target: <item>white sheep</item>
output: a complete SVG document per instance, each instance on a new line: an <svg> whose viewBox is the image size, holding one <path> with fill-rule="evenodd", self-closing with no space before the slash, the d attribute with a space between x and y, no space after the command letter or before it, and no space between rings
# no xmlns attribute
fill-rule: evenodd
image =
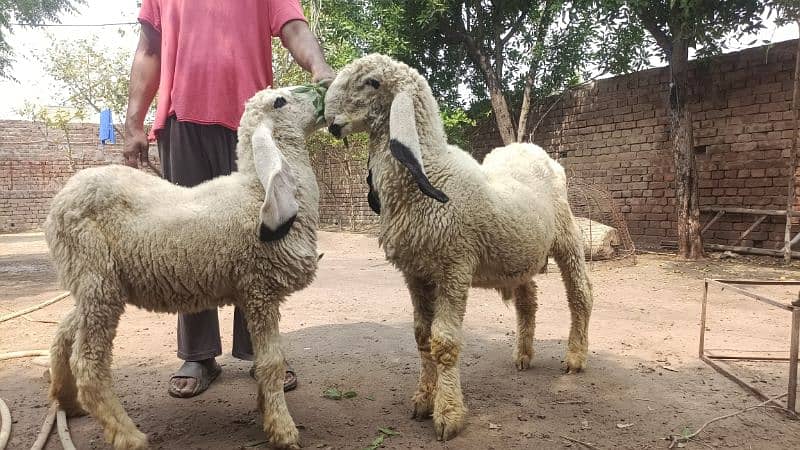
<svg viewBox="0 0 800 450"><path fill-rule="evenodd" d="M342 137L361 130L369 133L369 164L372 202L380 211L380 242L388 259L403 273L414 308L414 332L421 358L421 370L418 387L412 399L414 417L420 419L433 415L436 437L442 441L452 438L463 428L466 413L461 390L458 363L462 345L462 323L470 286L499 289L504 300L514 300L517 314L517 336L513 359L518 370L531 366L537 288L532 279L547 262L548 253L553 255L561 270L572 318L565 364L569 373L584 369L588 348L587 330L592 306L591 286L585 266L582 239L567 200L566 180L563 168L538 147L531 144L514 144L493 150L481 165L460 148L447 144L438 106L425 79L416 70L382 55L368 55L349 64L338 75L326 93L325 117L333 134Z"/></svg>
<svg viewBox="0 0 800 450"><path fill-rule="evenodd" d="M191 188L181 187L131 168L117 165L87 169L75 174L55 197L43 228L62 285L71 291L76 306L61 323L51 349L52 382L49 396L71 415L82 414L84 408L103 424L105 438L117 449L137 449L147 447L146 435L139 431L112 390L110 367L113 339L126 303L151 311L191 313L224 305L236 305L244 309L254 348L259 410L263 413L263 428L275 448L298 448L298 432L287 409L283 393L284 361L279 342L279 304L291 293L310 284L317 268L316 231L318 220L318 188L305 146L305 137L322 125L311 89L287 88L261 91L248 101L238 132L238 171Z"/></svg>

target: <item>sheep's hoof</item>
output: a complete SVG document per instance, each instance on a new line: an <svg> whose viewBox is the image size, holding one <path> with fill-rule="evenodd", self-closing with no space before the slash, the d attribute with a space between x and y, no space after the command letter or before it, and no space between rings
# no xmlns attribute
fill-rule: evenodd
<svg viewBox="0 0 800 450"><path fill-rule="evenodd" d="M134 430L127 432L118 431L113 437L112 444L115 450L143 450L148 448L148 441L146 435L135 428Z"/></svg>
<svg viewBox="0 0 800 450"><path fill-rule="evenodd" d="M517 370L525 370L530 369L531 365L531 359L534 358L530 355L515 355L514 358L514 364L517 368Z"/></svg>
<svg viewBox="0 0 800 450"><path fill-rule="evenodd" d="M530 354L526 353L522 353L518 351L515 351L514 356L514 360L516 368L521 371L527 369L531 367L531 362L533 358L532 351Z"/></svg>
<svg viewBox="0 0 800 450"><path fill-rule="evenodd" d="M276 449L301 449L299 437L299 432L292 422L291 424L282 427L278 430L273 428L273 432L269 436L269 440L272 447Z"/></svg>
<svg viewBox="0 0 800 450"><path fill-rule="evenodd" d="M586 365L586 353L569 352L568 350L564 363L567 374L575 374L579 372L583 371Z"/></svg>
<svg viewBox="0 0 800 450"><path fill-rule="evenodd" d="M455 437L464 428L466 412L463 407L459 407L455 408L451 408L445 413L437 413L435 410L433 416L434 427L437 439L440 441L446 441Z"/></svg>
<svg viewBox="0 0 800 450"><path fill-rule="evenodd" d="M292 450L296 450L301 448L299 441L296 437L294 441L288 440L270 440L271 448L278 449L282 450L287 449Z"/></svg>
<svg viewBox="0 0 800 450"><path fill-rule="evenodd" d="M411 399L413 404L412 419L423 421L429 418L433 411L433 407L434 397L431 391L418 390Z"/></svg>

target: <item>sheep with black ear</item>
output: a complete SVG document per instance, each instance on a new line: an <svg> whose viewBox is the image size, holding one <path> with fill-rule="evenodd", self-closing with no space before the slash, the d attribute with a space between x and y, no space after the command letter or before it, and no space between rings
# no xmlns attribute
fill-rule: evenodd
<svg viewBox="0 0 800 450"><path fill-rule="evenodd" d="M380 242L388 259L403 273L414 308L414 332L421 358L420 382L412 399L415 418L427 418L432 412L437 439L449 440L463 428L466 413L460 383L458 364L462 346L462 323L470 286L498 289L506 301L513 299L517 314L517 338L513 358L518 370L529 368L533 354L534 318L536 310L536 286L532 278L545 266L551 253L560 267L572 316L565 365L570 374L584 369L588 348L588 326L592 305L591 287L584 260L582 239L567 200L566 180L563 168L538 147L531 144L514 144L493 150L480 165L464 151L447 143L439 111L426 80L414 69L381 55L368 55L349 64L340 72L326 93L325 116L332 134L342 137L361 130L369 133L369 167L371 190L380 206Z"/></svg>
<svg viewBox="0 0 800 450"><path fill-rule="evenodd" d="M117 449L146 449L147 437L139 431L112 390L110 367L114 336L126 303L155 312L194 312L234 303L245 311L254 349L259 408L263 414L263 428L275 448L299 448L298 432L287 409L283 393L284 361L279 342L279 306L288 295L311 284L317 267L316 232L318 221L318 188L305 146L305 137L320 127L322 93L308 87L261 90L247 103L238 133L238 171L187 189L131 168L117 165L86 169L74 175L55 197L43 229L63 288L70 289L76 306L61 323L51 348L51 396L71 416L86 410L103 424L105 438Z"/></svg>

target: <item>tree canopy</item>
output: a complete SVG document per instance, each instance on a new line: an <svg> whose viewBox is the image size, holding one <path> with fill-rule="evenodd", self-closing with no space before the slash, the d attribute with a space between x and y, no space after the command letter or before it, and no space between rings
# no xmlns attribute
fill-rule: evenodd
<svg viewBox="0 0 800 450"><path fill-rule="evenodd" d="M7 41L8 34L13 32L12 26L16 23L27 25L35 24L45 21L58 22L59 14L74 11L76 5L84 3L84 0L0 0L0 78L10 78L10 70L13 59L13 51Z"/></svg>

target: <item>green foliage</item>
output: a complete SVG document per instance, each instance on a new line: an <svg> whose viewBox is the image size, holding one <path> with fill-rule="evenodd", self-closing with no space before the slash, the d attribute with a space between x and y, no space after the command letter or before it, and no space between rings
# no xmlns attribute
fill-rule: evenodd
<svg viewBox="0 0 800 450"><path fill-rule="evenodd" d="M97 36L88 39L68 40L60 40L52 39L52 45L37 57L42 63L47 72L55 82L55 92L61 93L61 98L57 98L58 103L83 112L98 112L105 107L110 108L116 117L121 119L126 110L132 53L129 49L117 48L108 48L101 45Z"/></svg>
<svg viewBox="0 0 800 450"><path fill-rule="evenodd" d="M0 0L0 78L11 79L10 69L13 58L13 52L6 39L7 33L13 33L12 23L33 24L45 21L52 21L57 22L60 14L74 11L76 5L83 4L85 0Z"/></svg>
<svg viewBox="0 0 800 450"><path fill-rule="evenodd" d="M773 0L769 2L770 14L776 13L776 24L783 25L793 22L799 22L798 27L800 27L800 1L796 0Z"/></svg>
<svg viewBox="0 0 800 450"><path fill-rule="evenodd" d="M301 0L310 28L316 35L331 67L338 69L369 51L394 55L405 46L405 33L401 23L397 19L401 17L402 5L384 0L373 1L361 0ZM278 39L274 39L272 45L274 81L276 86L284 86L304 84L310 81L310 74L302 70L293 60L289 52L283 47Z"/></svg>
<svg viewBox="0 0 800 450"><path fill-rule="evenodd" d="M421 70L440 99L452 106L470 106L459 96L458 87L462 82L468 86L472 101L488 98L486 74L478 59L485 58L488 67L499 79L501 90L507 94L521 90L530 70L535 88L535 96L540 99L574 83L583 75L582 70L597 59L601 41L598 25L597 8L592 2L555 0L536 2L513 0L501 2L476 2L464 0L412 0L405 2L402 17L381 17L381 24L398 22L404 25L403 32L409 43L401 48L396 48L393 54Z"/></svg>
<svg viewBox="0 0 800 450"><path fill-rule="evenodd" d="M363 450L376 450L382 447L386 439L395 436L399 435L401 434L390 427L378 427L379 435L375 438L374 438L370 445Z"/></svg>
<svg viewBox="0 0 800 450"><path fill-rule="evenodd" d="M64 136L64 144L60 146L66 155L71 169L75 170L75 163L71 143L71 138L69 128L69 123L77 121L83 121L86 117L83 111L78 109L57 107L56 108L40 106L29 102L25 102L24 106L20 109L16 111L20 116L25 117L34 122L42 125L45 139L51 146L50 131L54 129L62 132Z"/></svg>
<svg viewBox="0 0 800 450"><path fill-rule="evenodd" d="M329 399L335 400L350 399L357 397L357 393L351 390L349 391L342 391L335 387L331 387L323 390L323 397Z"/></svg>
<svg viewBox="0 0 800 450"><path fill-rule="evenodd" d="M313 103L317 117L317 123L320 123L324 121L324 99L327 88L321 84L315 83L306 83L291 90L292 92L299 93L306 93L313 96Z"/></svg>
<svg viewBox="0 0 800 450"><path fill-rule="evenodd" d="M625 35L638 34L645 29L649 34L644 44L655 48L666 60L671 50L671 44L678 39L684 40L690 48L694 48L698 57L702 58L718 54L732 41L738 41L745 35L754 33L763 28L762 14L771 4L771 0L604 0L600 2L617 22L613 35L625 41ZM782 0L789 3L793 0Z"/></svg>
<svg viewBox="0 0 800 450"><path fill-rule="evenodd" d="M441 116L448 139L450 143L466 149L469 145L468 140L468 133L470 129L476 125L476 120L470 117L464 109L457 107L446 107L441 109Z"/></svg>

